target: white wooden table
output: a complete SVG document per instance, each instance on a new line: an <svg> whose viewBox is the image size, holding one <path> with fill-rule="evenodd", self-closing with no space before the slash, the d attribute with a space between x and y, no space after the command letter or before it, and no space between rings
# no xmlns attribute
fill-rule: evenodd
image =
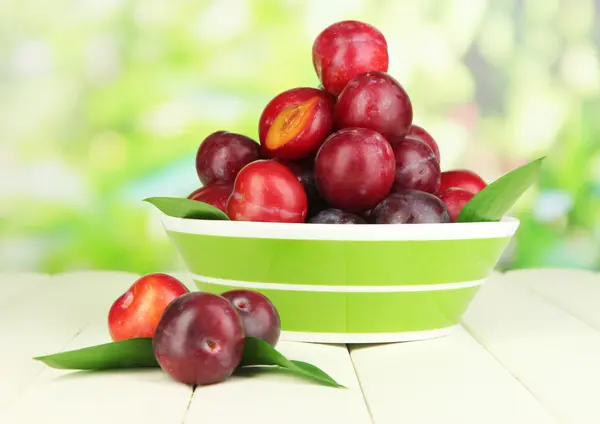
<svg viewBox="0 0 600 424"><path fill-rule="evenodd" d="M265 424L275 423L406 424L600 424L600 275L582 271L552 270L528 270L495 275L482 288L464 318L462 328L445 338L421 342L365 346L323 345L281 342L277 347L290 358L311 362L321 367L349 389L335 389L315 385L290 376L277 374L235 377L221 384L193 389L173 381L159 369L93 373L53 370L31 359L35 356L109 341L105 318L111 302L133 282L137 275L117 272L80 272L50 276L35 274L0 274L0 424L42 423L84 424L101 423L127 424L224 423ZM191 286L191 281L181 272L176 275Z"/></svg>

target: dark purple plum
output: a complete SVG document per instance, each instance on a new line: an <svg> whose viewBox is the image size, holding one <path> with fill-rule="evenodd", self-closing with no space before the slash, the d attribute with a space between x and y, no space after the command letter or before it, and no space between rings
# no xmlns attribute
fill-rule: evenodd
<svg viewBox="0 0 600 424"><path fill-rule="evenodd" d="M318 190L322 196L332 207L355 213L359 213L372 208L384 199L389 193L393 183L395 174L395 161L392 147L384 137L373 130L362 128L347 128L336 132L329 137L320 148L315 159L315 178Z"/></svg>
<svg viewBox="0 0 600 424"><path fill-rule="evenodd" d="M389 140L405 137L411 125L413 117L413 110L409 96L403 88L395 79L385 72L368 72L355 76L343 90L339 96L334 109L334 120L337 128L359 127L371 129L381 134Z"/></svg>
<svg viewBox="0 0 600 424"><path fill-rule="evenodd" d="M449 212L446 206L439 198L432 194L421 191L413 190L403 190L390 194L387 198L374 208L371 214L371 218L375 224L413 224L436 223L447 223L451 222Z"/></svg>
<svg viewBox="0 0 600 424"><path fill-rule="evenodd" d="M242 319L230 302L222 296L203 292L191 292L177 298L169 304L160 320L153 339L153 351L161 368L176 380L189 385L206 385L221 382L230 376L240 363L244 349L245 335Z"/></svg>
<svg viewBox="0 0 600 424"><path fill-rule="evenodd" d="M392 191L404 189L408 189L424 191L433 194L437 193L440 187L441 175L440 165L432 149L425 143L419 140L408 137L393 146L396 163L396 169L394 186Z"/></svg>
<svg viewBox="0 0 600 424"><path fill-rule="evenodd" d="M203 185L208 185L214 183L219 183L232 184L240 170L246 165L261 158L262 154L260 145L249 137L240 134L223 131L216 131L205 138L198 148L196 156L196 170L199 178Z"/></svg>
<svg viewBox="0 0 600 424"><path fill-rule="evenodd" d="M281 327L280 318L276 308L267 297L255 291L247 290L233 290L220 294L225 298L235 307L242 319L246 336L258 338L263 340L275 347L280 337Z"/></svg>
<svg viewBox="0 0 600 424"><path fill-rule="evenodd" d="M309 223L326 224L366 224L365 220L359 216L339 209L331 208L323 210L313 217L308 221Z"/></svg>

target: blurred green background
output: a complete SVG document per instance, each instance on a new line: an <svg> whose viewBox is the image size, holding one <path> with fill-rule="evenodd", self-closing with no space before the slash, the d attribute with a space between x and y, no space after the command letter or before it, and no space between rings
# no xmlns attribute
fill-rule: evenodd
<svg viewBox="0 0 600 424"><path fill-rule="evenodd" d="M220 128L257 138L257 122L263 107L275 94L291 87L319 85L311 63L312 39L329 24L342 19L359 19L377 26L386 36L390 52L390 73L404 85L413 100L416 122L429 130L440 144L443 169L467 167L490 181L537 156L548 155L540 184L525 195L513 212L522 220L520 231L501 262L500 268L555 266L600 270L600 71L598 54L600 43L600 0L434 0L413 2L393 0L307 0L303 1L231 0L3 0L0 17L0 270L57 272L75 269L119 269L142 273L182 267L177 255L167 240L154 210L140 200L151 195L185 196L199 185L194 166L195 152L203 137Z"/></svg>

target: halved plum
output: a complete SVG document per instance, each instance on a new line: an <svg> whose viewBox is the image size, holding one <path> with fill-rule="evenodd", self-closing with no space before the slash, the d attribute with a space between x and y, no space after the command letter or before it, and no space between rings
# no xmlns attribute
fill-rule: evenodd
<svg viewBox="0 0 600 424"><path fill-rule="evenodd" d="M268 156L289 159L300 159L314 154L333 130L333 116L334 98L323 90L306 87L302 87L289 90L279 94L268 103L261 116L259 124L259 136L263 149Z"/></svg>

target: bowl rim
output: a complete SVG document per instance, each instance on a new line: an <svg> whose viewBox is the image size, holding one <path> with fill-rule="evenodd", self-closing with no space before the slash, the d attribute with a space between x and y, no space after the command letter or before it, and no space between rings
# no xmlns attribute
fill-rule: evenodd
<svg viewBox="0 0 600 424"><path fill-rule="evenodd" d="M280 223L216 220L202 220L169 216L161 212L161 220L164 228L170 232L211 236L249 238L315 240L368 241L452 240L506 238L512 237L518 229L520 222L516 217L507 216L497 222L452 223L420 224L365 224L353 225L294 223Z"/></svg>

